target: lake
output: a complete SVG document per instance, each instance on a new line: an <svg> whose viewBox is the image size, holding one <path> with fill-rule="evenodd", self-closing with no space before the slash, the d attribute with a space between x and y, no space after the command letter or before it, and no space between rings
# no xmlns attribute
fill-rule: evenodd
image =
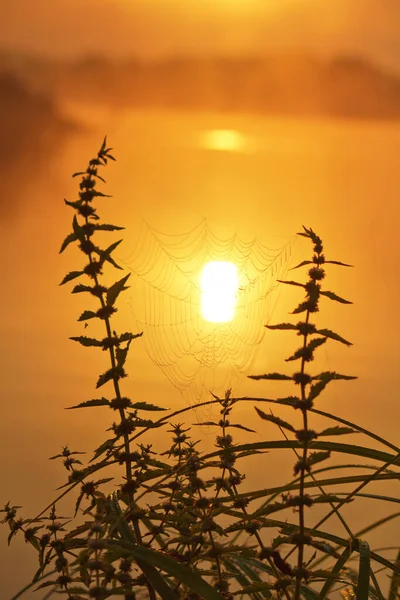
<svg viewBox="0 0 400 600"><path fill-rule="evenodd" d="M114 197L99 201L99 214L108 222L126 226L123 245L116 255L129 265L142 224L174 236L193 229L204 219L220 241L236 233L243 241L255 237L269 249L291 243L290 266L310 256L310 249L303 239L293 240L303 225L310 226L323 238L327 257L353 264L354 269L329 268L326 287L353 301L351 307L322 301L317 323L333 329L355 344L350 349L329 342L319 356L317 367L358 375L359 379L348 383L334 382L317 406L360 424L396 443L400 416L398 390L400 317L398 272L399 258L400 125L396 123L277 119L241 115L164 112L114 112L98 107L65 105L63 110L87 123L91 129L55 150L44 173L28 182L15 200L17 211L2 226L3 291L1 316L2 400L4 418L0 425L2 500L24 505L26 517L40 511L66 479L61 466L47 460L64 445L89 451L101 442L110 423L107 411L67 412L63 409L95 396L96 375L105 369L103 355L70 343L68 337L83 334L83 326L75 320L87 305L81 295L70 295L70 286L57 286L67 272L79 268L80 255L73 250L57 255L62 241L71 230L72 211L63 205L63 198L75 199L78 183L69 176L84 169L106 135L117 159L103 174L108 182L103 191ZM176 408L185 405L185 399L148 357L143 339L133 342L128 369L127 394ZM36 567L35 557L21 540L6 548L6 528L2 529L1 558L6 567L1 585L4 599L27 582ZM296 341L286 332L268 332L258 346L251 372L255 374L288 368L282 362L296 347ZM281 287L269 309L271 323L293 318L287 314L302 299L291 287ZM134 310L139 279L135 275L117 317L117 327L136 330ZM281 386L251 381L241 376L240 394L273 397L284 393ZM289 478L294 458L268 454L268 486L283 474ZM253 409L238 407L238 419L257 429L257 438L282 435L256 418ZM356 530L370 521L369 514L350 506L345 511ZM385 545L399 527L394 520L373 537L374 546ZM256 466L249 465L248 482L260 485ZM207 446L213 446L212 431L200 430ZM398 482L383 489L398 494ZM374 509L376 519L381 509Z"/></svg>

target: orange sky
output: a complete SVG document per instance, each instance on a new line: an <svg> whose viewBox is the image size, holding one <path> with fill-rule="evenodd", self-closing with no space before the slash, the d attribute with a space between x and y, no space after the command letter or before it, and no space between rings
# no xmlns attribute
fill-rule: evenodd
<svg viewBox="0 0 400 600"><path fill-rule="evenodd" d="M290 47L321 52L350 51L366 54L391 67L400 69L400 0L213 0L90 0L5 0L1 0L0 39L3 46L57 55L74 55L84 52L103 52L110 55L138 54L148 56L193 52L238 52L265 51Z"/></svg>

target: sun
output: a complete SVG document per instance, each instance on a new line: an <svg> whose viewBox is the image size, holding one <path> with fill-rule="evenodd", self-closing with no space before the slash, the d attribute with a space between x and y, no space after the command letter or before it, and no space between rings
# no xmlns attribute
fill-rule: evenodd
<svg viewBox="0 0 400 600"><path fill-rule="evenodd" d="M230 321L234 318L239 284L239 280L237 267L233 263L225 261L213 261L206 264L203 269L201 276L201 310L203 318L207 321L215 323L225 323Z"/></svg>

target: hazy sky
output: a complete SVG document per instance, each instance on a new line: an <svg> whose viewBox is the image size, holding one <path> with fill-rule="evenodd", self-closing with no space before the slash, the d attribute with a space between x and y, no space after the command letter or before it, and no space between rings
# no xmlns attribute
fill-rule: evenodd
<svg viewBox="0 0 400 600"><path fill-rule="evenodd" d="M349 51L366 54L391 67L400 68L400 0L34 0L0 0L0 39L3 46L56 55L75 55L84 52L103 52L110 55L140 54L148 57L181 53L245 52L278 50L290 48L322 52Z"/></svg>

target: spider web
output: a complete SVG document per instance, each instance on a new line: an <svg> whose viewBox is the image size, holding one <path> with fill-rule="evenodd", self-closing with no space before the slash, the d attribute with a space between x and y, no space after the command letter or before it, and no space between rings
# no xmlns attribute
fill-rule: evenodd
<svg viewBox="0 0 400 600"><path fill-rule="evenodd" d="M142 341L149 358L157 365L190 405L194 406L210 398L210 392L222 396L227 388L238 391L243 374L249 373L266 330L270 309L269 296L286 273L292 250L291 241L277 249L269 249L255 237L245 242L236 234L222 240L209 229L208 222L204 219L188 232L176 235L163 233L142 222L135 247L131 254L120 262L137 276L134 285L134 297L130 301L131 310L139 328L143 333ZM205 264L211 261L229 261L237 266L239 277L239 286L235 315L232 321L225 323L212 323L205 321L201 314L200 274Z"/></svg>

